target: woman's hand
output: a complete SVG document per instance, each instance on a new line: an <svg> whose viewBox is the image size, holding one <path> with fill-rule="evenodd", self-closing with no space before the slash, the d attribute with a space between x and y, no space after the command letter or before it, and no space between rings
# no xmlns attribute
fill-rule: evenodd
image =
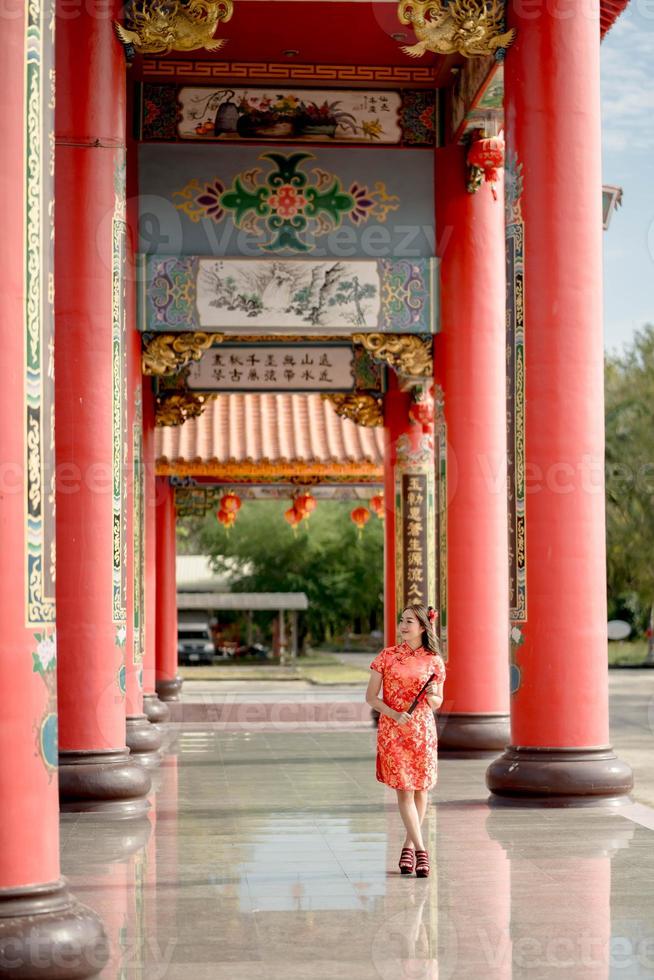
<svg viewBox="0 0 654 980"><path fill-rule="evenodd" d="M431 709L434 710L438 709L443 703L443 694L439 691L440 685L436 685L432 682L427 686L425 690L427 701Z"/></svg>
<svg viewBox="0 0 654 980"><path fill-rule="evenodd" d="M395 711L395 719L398 724L402 725L406 724L412 720L412 716L407 712L399 712Z"/></svg>

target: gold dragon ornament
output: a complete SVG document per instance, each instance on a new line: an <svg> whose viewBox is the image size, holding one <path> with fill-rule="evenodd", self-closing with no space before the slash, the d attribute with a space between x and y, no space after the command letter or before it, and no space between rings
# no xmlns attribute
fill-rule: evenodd
<svg viewBox="0 0 654 980"><path fill-rule="evenodd" d="M200 49L217 52L225 43L225 39L215 39L214 35L220 23L230 20L233 12L233 0L188 0L184 2L177 0L130 0L125 11L125 25L113 22L119 39L126 46L132 46L137 53L164 54L174 51L190 51Z"/></svg>
<svg viewBox="0 0 654 980"><path fill-rule="evenodd" d="M412 26L418 40L416 44L402 47L403 51L412 57L419 57L428 52L446 55L457 54L470 57L492 54L499 49L506 49L515 38L515 30L504 31L504 5L496 0L452 0L448 3L435 0L402 0L398 8L398 17L401 23Z"/></svg>

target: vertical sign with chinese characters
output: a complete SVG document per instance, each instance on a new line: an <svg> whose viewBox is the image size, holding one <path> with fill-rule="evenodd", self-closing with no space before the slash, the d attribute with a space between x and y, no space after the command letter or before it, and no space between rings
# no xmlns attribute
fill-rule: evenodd
<svg viewBox="0 0 654 980"><path fill-rule="evenodd" d="M397 611L410 604L433 605L435 598L434 577L435 571L434 481L432 472L424 470L411 472L398 471L396 481L396 551L398 559L397 592Z"/></svg>

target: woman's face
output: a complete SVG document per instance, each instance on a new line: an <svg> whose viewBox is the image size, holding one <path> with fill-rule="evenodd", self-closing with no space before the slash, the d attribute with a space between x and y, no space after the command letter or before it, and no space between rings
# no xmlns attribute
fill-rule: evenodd
<svg viewBox="0 0 654 980"><path fill-rule="evenodd" d="M423 630L415 614L412 610L408 609L403 612L399 622L399 632L402 640L415 644L420 640Z"/></svg>

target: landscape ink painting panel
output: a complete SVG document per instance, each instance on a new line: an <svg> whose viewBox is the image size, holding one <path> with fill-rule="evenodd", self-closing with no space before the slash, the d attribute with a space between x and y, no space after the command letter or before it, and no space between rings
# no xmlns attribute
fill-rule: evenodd
<svg viewBox="0 0 654 980"><path fill-rule="evenodd" d="M244 328L267 323L279 328L305 327L354 330L378 325L380 312L380 288L378 271L375 262L319 261L233 261L228 264L221 259L199 259L197 305L201 323L215 327L228 326Z"/></svg>
<svg viewBox="0 0 654 980"><path fill-rule="evenodd" d="M141 285L140 330L159 331L198 330L252 332L298 332L307 333L374 331L426 333L437 331L438 306L436 265L431 259L399 260L226 259L204 256L151 256L141 256L140 262L144 267Z"/></svg>

